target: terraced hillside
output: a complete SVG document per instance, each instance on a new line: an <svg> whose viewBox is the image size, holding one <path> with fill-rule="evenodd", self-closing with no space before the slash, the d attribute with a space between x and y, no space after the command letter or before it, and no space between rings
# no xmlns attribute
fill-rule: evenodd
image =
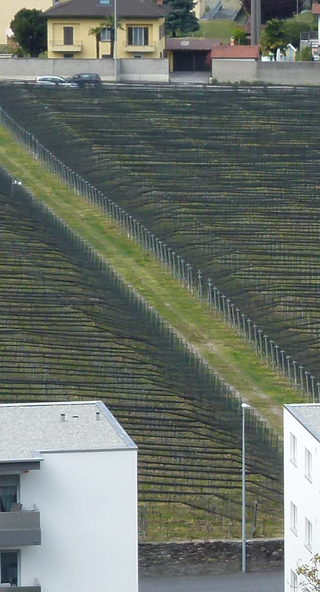
<svg viewBox="0 0 320 592"><path fill-rule="evenodd" d="M204 523L206 536L221 534L221 524L217 527L216 518L222 512L228 520L228 536L239 536L241 470L240 403L230 395L218 378L203 365L161 319L148 308L81 239L72 233L52 214L35 201L21 185L13 184L10 175L0 168L0 241L0 295L2 304L0 312L1 341L0 394L2 401L52 400L69 398L103 399L139 446L139 501L158 514L152 524L159 527L159 508L168 513L168 504L186 520L184 508L190 508L188 519L195 516ZM247 463L248 519L260 534L271 532L273 519L281 525L281 458L270 431L252 415L247 415ZM191 534L199 537L199 531L193 528Z"/></svg>
<svg viewBox="0 0 320 592"><path fill-rule="evenodd" d="M314 386L320 379L318 281L319 243L319 213L318 178L319 156L317 89L286 89L233 88L183 89L172 88L108 87L99 93L76 93L27 88L20 89L1 86L0 103L22 126L28 129L63 161L104 192L190 263L195 271L201 269L204 280L211 278L218 290L234 303L271 341L288 354L298 367L308 369Z"/></svg>

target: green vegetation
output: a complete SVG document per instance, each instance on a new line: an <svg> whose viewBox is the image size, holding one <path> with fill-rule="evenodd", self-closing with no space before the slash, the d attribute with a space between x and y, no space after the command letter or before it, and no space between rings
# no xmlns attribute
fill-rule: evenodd
<svg viewBox="0 0 320 592"><path fill-rule="evenodd" d="M94 207L80 201L78 196L63 186L58 179L45 172L30 156L26 154L2 131L0 135L0 161L58 215L105 257L124 279L138 291L188 342L192 344L226 381L234 386L276 430L282 431L282 416L281 405L285 402L300 401L300 397L287 385L285 380L264 365L246 343L231 331L218 319L182 288L156 263L124 236Z"/></svg>
<svg viewBox="0 0 320 592"><path fill-rule="evenodd" d="M199 31L195 32L194 35L196 37L204 37L216 39L220 40L222 43L226 44L230 42L230 38L233 36L235 28L237 27L234 21L221 19L215 19L217 20L203 21L199 20L200 27Z"/></svg>
<svg viewBox="0 0 320 592"><path fill-rule="evenodd" d="M169 5L171 9L166 18L166 29L167 33L174 37L197 31L199 28L199 22L194 12L195 2L192 0L165 0L165 3Z"/></svg>
<svg viewBox="0 0 320 592"><path fill-rule="evenodd" d="M19 48L27 55L31 57L37 57L47 49L47 27L46 20L41 10L23 8L16 13L16 14L10 25L15 37L15 41L19 44Z"/></svg>
<svg viewBox="0 0 320 592"><path fill-rule="evenodd" d="M301 95L287 92L286 99L275 91L212 92L128 89L108 87L107 92L76 94L69 92L53 93L36 89L1 89L4 108L56 155L134 216L197 269L204 269L203 278L210 278L242 308L251 301L250 320L260 315L263 328L291 353L294 360L304 356L307 363L317 363L317 314L314 297L318 282L318 230L314 212L318 207L313 186L317 181L316 93L303 93L303 126L294 116L301 111ZM189 367L187 380L167 372L168 383L157 397L125 396L130 413L124 414L122 401L112 400L117 416L135 440L141 436L140 424L145 426L141 447L148 469L140 471L142 536L161 537L161 528L170 523L176 536L183 538L188 521L200 536L238 535L239 461L239 417L228 414L233 429L229 447L219 450L212 420L226 421L225 407L217 413L218 398L198 398L197 369ZM0 143L0 160L42 200L95 248L182 336L280 432L282 424L281 403L301 400L299 394L288 387L288 383L263 364L250 347L194 297L181 288L171 276L105 218L96 207L89 205L46 172L3 134ZM281 527L281 499L274 498L279 482L274 474L266 489L273 500L256 524L249 518L258 535L278 534ZM229 466L233 468L220 485L225 501L231 505L236 524L222 525L214 514L217 500L203 491L212 492L212 483L208 481L208 459L214 464L215 478ZM184 480L179 454L168 455L163 447L161 462L152 455L162 437L172 454L180 442L181 434L195 456L188 457L188 484ZM272 468L264 450L260 460L269 464L263 475L250 470L251 504L256 490L261 490ZM168 488L175 482L183 486L188 509L174 494L168 502ZM202 447L201 467L207 470L195 477L200 465L197 447L200 432L209 449ZM301 176L305 171L305 143L308 147L308 185L301 191ZM155 519L147 517L152 506L153 515L160 514L157 533L152 527ZM218 431L225 445L229 432L219 423ZM194 478L202 491L199 496L194 493ZM166 490L167 497L163 507L160 495ZM252 455L257 449L252 439ZM192 502L200 506L191 511Z"/></svg>

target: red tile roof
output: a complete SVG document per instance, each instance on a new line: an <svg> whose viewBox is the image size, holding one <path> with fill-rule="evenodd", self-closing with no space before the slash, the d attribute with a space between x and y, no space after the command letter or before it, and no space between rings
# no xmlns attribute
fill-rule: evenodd
<svg viewBox="0 0 320 592"><path fill-rule="evenodd" d="M260 56L260 45L221 45L212 48L211 57L214 59L245 59L258 60Z"/></svg>
<svg viewBox="0 0 320 592"><path fill-rule="evenodd" d="M216 39L204 38L173 38L169 37L171 38L166 38L166 50L181 50L185 51L190 50L190 51L197 50L205 50L210 51L213 47L217 45L221 45L220 41Z"/></svg>
<svg viewBox="0 0 320 592"><path fill-rule="evenodd" d="M320 15L320 4L313 4L312 7L312 13L315 15Z"/></svg>

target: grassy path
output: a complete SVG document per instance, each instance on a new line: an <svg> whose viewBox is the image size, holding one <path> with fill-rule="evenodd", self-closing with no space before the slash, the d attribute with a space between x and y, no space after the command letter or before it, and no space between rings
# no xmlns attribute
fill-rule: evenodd
<svg viewBox="0 0 320 592"><path fill-rule="evenodd" d="M218 319L184 289L159 265L123 234L94 206L88 204L66 187L54 176L48 173L16 144L4 130L0 128L0 162L41 200L45 202L53 211L86 240L108 261L124 280L130 284L190 343L227 382L235 387L246 401L253 405L272 427L281 432L282 428L282 403L287 402L299 402L300 398L281 377L261 362L247 344L230 330Z"/></svg>

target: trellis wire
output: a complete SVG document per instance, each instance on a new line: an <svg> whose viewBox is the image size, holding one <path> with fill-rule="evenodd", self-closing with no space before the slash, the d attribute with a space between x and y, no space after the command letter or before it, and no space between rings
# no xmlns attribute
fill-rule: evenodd
<svg viewBox="0 0 320 592"><path fill-rule="evenodd" d="M213 391L219 392L226 402L228 407L241 415L241 400L236 390L215 372L201 356L173 330L169 323L158 314L131 286L127 285L113 269L91 246L78 235L60 218L42 202L36 199L28 189L24 187L20 181L16 179L4 168L0 167L3 185L7 184L13 196L17 194L30 202L42 219L50 224L66 240L73 245L73 251L81 253L81 255L89 257L93 267L108 274L112 279L140 309L153 326L161 333L167 336L173 347L182 352L190 367L194 367L207 384L209 393ZM246 422L248 429L253 431L269 450L273 450L277 454L280 450L278 436L252 409L248 409L246 416Z"/></svg>
<svg viewBox="0 0 320 592"><path fill-rule="evenodd" d="M37 160L43 164L48 171L60 177L66 186L73 190L76 194L97 205L107 217L119 226L127 236L133 240L142 248L148 251L151 256L167 268L168 272L174 277L192 294L208 305L225 323L247 341L258 356L287 379L292 387L301 394L301 398L310 401L320 401L320 382L315 382L315 377L289 355L267 335L230 300L214 286L211 279L203 282L203 275L200 270L195 270L178 254L109 198L79 175L60 161L31 134L19 126L0 106L0 122L11 134L18 143L25 148Z"/></svg>

